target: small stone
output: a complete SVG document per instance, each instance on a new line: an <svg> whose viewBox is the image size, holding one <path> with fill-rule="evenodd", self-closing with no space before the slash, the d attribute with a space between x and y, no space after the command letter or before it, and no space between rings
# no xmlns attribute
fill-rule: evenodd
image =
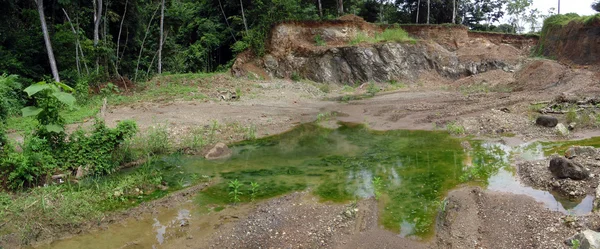
<svg viewBox="0 0 600 249"><path fill-rule="evenodd" d="M566 136L569 135L569 131L562 123L558 123L560 124L557 124L555 128L556 128L557 133L562 136Z"/></svg>

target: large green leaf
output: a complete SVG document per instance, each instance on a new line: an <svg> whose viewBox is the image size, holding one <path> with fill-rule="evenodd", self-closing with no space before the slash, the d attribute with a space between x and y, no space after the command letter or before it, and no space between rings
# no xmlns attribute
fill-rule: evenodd
<svg viewBox="0 0 600 249"><path fill-rule="evenodd" d="M25 93L26 91L29 97L30 97L39 92L43 90L51 88L50 87L50 86L44 82L40 82L35 84L34 84L24 89Z"/></svg>
<svg viewBox="0 0 600 249"><path fill-rule="evenodd" d="M41 108L36 107L32 106L29 106L21 109L23 116L24 117L35 116L39 114L39 113L43 111L43 109Z"/></svg>
<svg viewBox="0 0 600 249"><path fill-rule="evenodd" d="M56 82L55 84L62 88L65 91L69 92L73 92L75 90L69 86L65 84L60 82Z"/></svg>
<svg viewBox="0 0 600 249"><path fill-rule="evenodd" d="M69 93L63 92L54 92L52 95L58 99L56 100L58 100L68 106L71 107L74 105L76 100L74 96Z"/></svg>
<svg viewBox="0 0 600 249"><path fill-rule="evenodd" d="M52 132L59 133L64 131L64 129L59 125L54 124L50 124L45 126L47 131Z"/></svg>

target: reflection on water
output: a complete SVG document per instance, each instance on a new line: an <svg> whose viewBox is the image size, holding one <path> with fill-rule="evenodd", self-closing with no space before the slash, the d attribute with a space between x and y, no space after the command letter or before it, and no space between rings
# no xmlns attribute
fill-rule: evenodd
<svg viewBox="0 0 600 249"><path fill-rule="evenodd" d="M525 186L516 179L511 172L501 169L498 173L490 178L489 181L488 189L501 192L506 192L516 194L523 194L532 197L537 201L543 203L548 209L562 212L566 214L581 215L589 214L592 210L593 198L590 194L578 202L577 202L555 195L547 191L538 190L528 186Z"/></svg>
<svg viewBox="0 0 600 249"><path fill-rule="evenodd" d="M180 228L186 226L206 228L206 219L220 220L214 211L222 209L230 204L228 181L237 179L243 184L240 190L244 195L240 196L242 202L250 201L250 182L259 183L260 187L255 195L256 199L265 199L299 190L309 189L323 201L345 202L373 196L376 191L380 192L380 224L402 236L426 236L431 234L439 207L439 203L449 190L464 182L473 181L491 190L529 195L550 209L580 215L590 212L593 199L590 195L578 203L556 197L550 193L522 185L511 172L510 162L516 157L525 160L542 159L548 146L540 143L530 143L512 147L493 142L471 141L473 150L465 152L461 145L461 139L451 137L446 132L432 131L372 131L362 126L344 125L337 129L326 129L308 123L281 135L241 143L232 146L233 156L229 160L207 161L200 157L185 157L173 161L161 169L165 174L165 178L186 183L200 176L213 178L215 184L204 190L185 208L166 210L118 225L111 225L109 229L56 242L46 248L116 248L132 243L138 248L160 248L168 244L170 238L186 235L177 234ZM380 186L374 183L375 178L382 180Z"/></svg>

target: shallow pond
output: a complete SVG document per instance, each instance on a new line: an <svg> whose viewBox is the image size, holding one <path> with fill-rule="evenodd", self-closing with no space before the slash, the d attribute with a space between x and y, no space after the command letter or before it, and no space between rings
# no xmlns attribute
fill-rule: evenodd
<svg viewBox="0 0 600 249"><path fill-rule="evenodd" d="M373 131L361 125L345 124L337 129L327 129L314 124L304 124L284 134L232 145L233 155L230 159L218 161L208 161L198 157L182 157L174 161L163 162L163 169L169 182L176 181L183 185L192 184L199 178L211 178L214 184L201 192L190 202L176 210L165 211L112 227L107 230L52 243L48 248L66 248L93 244L109 237L120 244L136 240L138 244L155 247L163 244L168 229L176 231L178 222L200 223L210 221L210 216L227 210L232 202L246 202L269 198L299 190L308 190L325 202L350 202L360 198L377 197L380 205L380 222L385 228L404 236L413 235L424 237L432 235L436 213L444 207L444 198L448 191L462 183L475 184L494 190L530 195L550 209L578 214L587 214L591 209L592 198L588 197L577 202L557 198L550 193L524 186L517 181L509 164L511 157L518 156L529 160L541 158L550 145L537 143L514 147L483 141L469 141L452 137L442 131ZM238 194L233 194L232 182L239 182ZM165 227L165 222L174 224Z"/></svg>

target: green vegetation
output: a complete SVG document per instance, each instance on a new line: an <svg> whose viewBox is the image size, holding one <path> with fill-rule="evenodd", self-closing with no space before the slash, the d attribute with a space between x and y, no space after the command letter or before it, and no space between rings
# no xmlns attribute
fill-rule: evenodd
<svg viewBox="0 0 600 249"><path fill-rule="evenodd" d="M548 38L549 33L558 29L562 28L571 22L577 22L582 23L585 25L592 23L593 21L600 20L600 14L593 15L589 16L580 16L575 13L569 13L563 14L553 15L545 19L543 25L540 35L540 40L535 53L536 56L544 56L544 46L545 42Z"/></svg>
<svg viewBox="0 0 600 249"><path fill-rule="evenodd" d="M232 181L229 181L228 186L230 190L229 194L232 202L236 205L239 201L240 203L240 196L244 195L243 194L240 190L240 187L243 185L237 180L239 179L236 179Z"/></svg>
<svg viewBox="0 0 600 249"><path fill-rule="evenodd" d="M382 181L380 177L374 177L373 180L374 195L376 200L379 200L380 195L381 197L381 192L383 185Z"/></svg>
<svg viewBox="0 0 600 249"><path fill-rule="evenodd" d="M315 41L315 45L318 46L325 46L327 45L325 41L323 39L320 34L316 34L318 35L315 35L314 39Z"/></svg>
<svg viewBox="0 0 600 249"><path fill-rule="evenodd" d="M203 160L193 157L184 160L179 170L185 173L211 176L215 184L200 192L197 202L208 210L231 203L233 188L228 184L237 180L239 184L238 191L245 193L239 196L239 202L252 202L252 183L260 184L260 191L254 194L254 200L266 199L294 191L309 189L323 201L346 202L375 195L382 205L380 224L397 232L402 221L409 221L416 226L415 235L428 235L432 231L434 219L440 207L440 201L448 190L464 181L473 181L483 185L487 184L487 178L506 165L499 159L506 157L505 152L498 148L489 146L480 141L473 141L473 167L477 168L477 172L473 173L463 165L464 153L459 140L450 136L445 132L407 131L371 131L364 126L347 124L335 130L324 128L314 124L306 124L298 127L288 133L235 144L230 148L236 152L225 164Z"/></svg>
<svg viewBox="0 0 600 249"><path fill-rule="evenodd" d="M508 86L497 85L493 86L488 85L488 84L481 83L479 84L466 85L462 85L457 89L464 95L474 94L481 93L500 92L509 93L507 92L512 92L512 88Z"/></svg>
<svg viewBox="0 0 600 249"><path fill-rule="evenodd" d="M355 37L348 43L351 45L357 45L363 43L368 43L391 42L397 42L401 43L408 42L415 43L416 41L415 39L410 37L407 32L400 28L389 28L384 30L384 31L380 33L376 33L372 36L360 31L356 33Z"/></svg>
<svg viewBox="0 0 600 249"><path fill-rule="evenodd" d="M449 133L455 135L461 135L465 134L465 127L455 122L450 122L446 124L446 127L445 127L448 132Z"/></svg>
<svg viewBox="0 0 600 249"><path fill-rule="evenodd" d="M580 247L581 242L577 239L573 239L569 242L571 242L571 248L574 249L579 249Z"/></svg>
<svg viewBox="0 0 600 249"><path fill-rule="evenodd" d="M260 185L256 182L251 182L250 185L251 186L250 193L251 201L254 201L259 191L259 189Z"/></svg>
<svg viewBox="0 0 600 249"><path fill-rule="evenodd" d="M368 84L367 89L367 94L371 96L375 96L379 91L380 93L380 88L373 82L372 82Z"/></svg>

